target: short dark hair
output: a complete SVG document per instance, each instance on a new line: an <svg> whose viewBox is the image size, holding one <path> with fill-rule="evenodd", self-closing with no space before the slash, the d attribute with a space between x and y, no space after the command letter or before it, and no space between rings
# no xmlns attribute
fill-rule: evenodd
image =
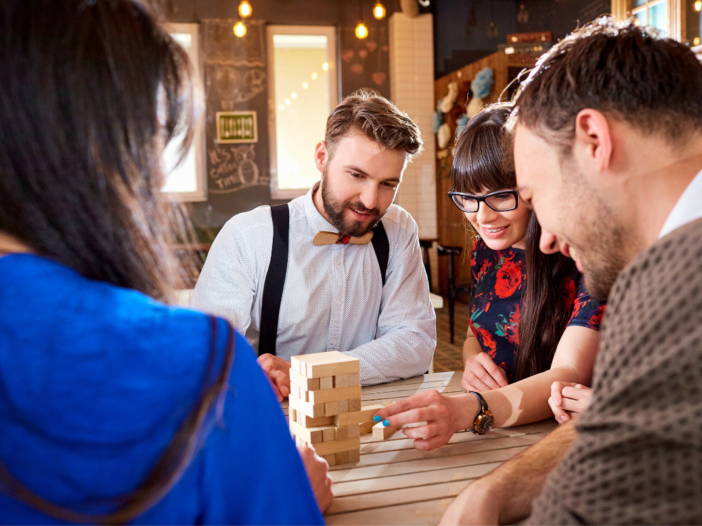
<svg viewBox="0 0 702 526"><path fill-rule="evenodd" d="M490 191L516 187L516 178L514 170L511 166L505 164L503 146L505 131L505 124L508 119L513 108L512 103L499 103L487 106L472 118L462 131L457 141L451 173L452 184L457 191L478 194L484 189Z"/></svg>
<svg viewBox="0 0 702 526"><path fill-rule="evenodd" d="M364 135L382 147L394 150L404 150L410 159L421 152L423 143L420 130L408 115L400 110L388 100L371 92L361 90L346 97L332 112L328 118L326 127L325 142L331 158L341 138L355 132Z"/></svg>
<svg viewBox="0 0 702 526"><path fill-rule="evenodd" d="M645 134L656 134L673 144L692 133L702 130L702 65L688 47L674 40L663 38L654 28L637 26L632 20L617 23L608 17L602 17L567 36L543 56L517 93L511 127L516 121L542 134L544 139L560 144L562 154L569 154L574 132L576 115L583 109L591 108L624 120Z"/></svg>

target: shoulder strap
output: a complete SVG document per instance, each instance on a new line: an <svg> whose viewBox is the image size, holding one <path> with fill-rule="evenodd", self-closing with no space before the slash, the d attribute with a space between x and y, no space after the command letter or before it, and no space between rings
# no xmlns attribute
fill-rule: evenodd
<svg viewBox="0 0 702 526"><path fill-rule="evenodd" d="M259 336L258 352L259 356L266 353L276 355L276 343L280 308L287 269L289 246L289 209L288 204L270 206L273 225L273 237L271 257L263 289L261 317Z"/></svg>
<svg viewBox="0 0 702 526"><path fill-rule="evenodd" d="M381 272L382 284L385 285L386 281L386 275L389 258L389 243L387 235L381 220L373 230L374 234L371 242L375 251Z"/></svg>

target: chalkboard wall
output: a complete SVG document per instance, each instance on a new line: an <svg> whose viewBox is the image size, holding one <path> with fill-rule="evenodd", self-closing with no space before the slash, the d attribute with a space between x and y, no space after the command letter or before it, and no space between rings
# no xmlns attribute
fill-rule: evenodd
<svg viewBox="0 0 702 526"><path fill-rule="evenodd" d="M383 2L388 10L385 20L377 21L371 15L375 0L320 1L316 0L251 0L254 15L246 21L247 33L242 39L234 36L232 29L238 18L238 0L169 0L163 5L169 22L200 23L206 109L205 124L208 192L208 201L192 204L192 218L204 242L208 241L231 216L261 205L274 203L270 192L268 128L268 72L265 31L266 24L307 25L331 25L337 27L340 74L340 97L345 96L361 88L371 89L389 99L388 17L400 6L393 0ZM258 142L250 144L216 144L216 116L217 111L257 111ZM355 37L354 31L359 18L359 5L370 35L362 41Z"/></svg>

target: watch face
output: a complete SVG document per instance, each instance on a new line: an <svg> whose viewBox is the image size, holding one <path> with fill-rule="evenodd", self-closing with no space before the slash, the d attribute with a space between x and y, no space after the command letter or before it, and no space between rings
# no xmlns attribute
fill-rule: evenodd
<svg viewBox="0 0 702 526"><path fill-rule="evenodd" d="M491 430L493 426L494 420L491 414L483 414L478 417L478 421L476 426L479 434L484 434Z"/></svg>

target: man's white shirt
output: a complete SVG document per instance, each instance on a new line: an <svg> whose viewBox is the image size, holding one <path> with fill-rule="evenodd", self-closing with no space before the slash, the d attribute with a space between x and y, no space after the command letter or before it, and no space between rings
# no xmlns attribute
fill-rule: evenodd
<svg viewBox="0 0 702 526"><path fill-rule="evenodd" d="M340 244L313 246L313 238L318 231L337 231L318 211L313 202L314 187L306 195L290 201L290 222L288 268L280 309L276 351L278 356L287 360L296 355L338 350L360 359L361 384L370 385L423 374L428 370L436 344L436 323L417 235L417 226L410 214L397 205L391 205L382 220L389 242L390 252L384 287L373 245ZM270 207L262 206L252 211L236 215L228 221L214 241L191 299L191 307L226 318L257 350L259 335L263 288L270 261L273 233Z"/></svg>
<svg viewBox="0 0 702 526"><path fill-rule="evenodd" d="M702 218L702 171L700 171L686 188L669 215L658 237L661 238L680 227L697 219Z"/></svg>

